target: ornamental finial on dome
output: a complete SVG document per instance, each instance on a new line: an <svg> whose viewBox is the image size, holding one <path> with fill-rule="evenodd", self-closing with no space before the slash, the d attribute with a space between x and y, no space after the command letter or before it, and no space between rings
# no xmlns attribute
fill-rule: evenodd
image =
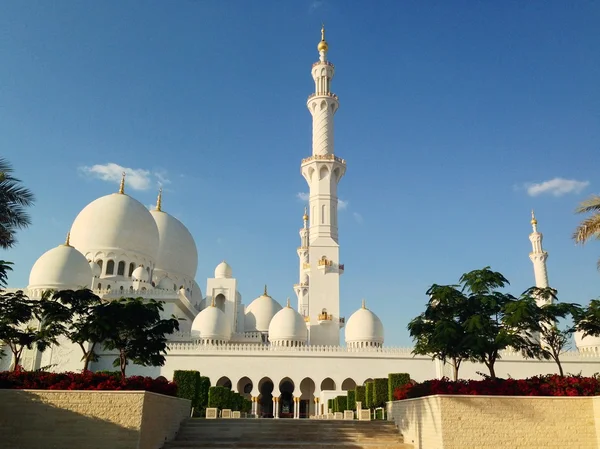
<svg viewBox="0 0 600 449"><path fill-rule="evenodd" d="M328 44L325 39L325 28L324 24L322 24L321 33L321 40L318 45L318 47L317 47L319 52L327 52L328 50Z"/></svg>
<svg viewBox="0 0 600 449"><path fill-rule="evenodd" d="M288 308L291 308L290 302L290 298L288 296L287 301L286 307Z"/></svg>
<svg viewBox="0 0 600 449"><path fill-rule="evenodd" d="M160 190L159 191L157 199L156 207L156 211L162 211L162 187L158 189Z"/></svg>
<svg viewBox="0 0 600 449"><path fill-rule="evenodd" d="M211 307L216 307L215 302L215 300L214 295L211 299Z"/></svg>
<svg viewBox="0 0 600 449"><path fill-rule="evenodd" d="M365 299L362 299L362 304L361 308L364 309L366 309L366 303Z"/></svg>
<svg viewBox="0 0 600 449"><path fill-rule="evenodd" d="M122 178L120 182L119 192L117 193L121 194L124 194L125 182L126 173L123 170L122 174Z"/></svg>
<svg viewBox="0 0 600 449"><path fill-rule="evenodd" d="M71 246L70 243L70 232L68 232L65 242L64 246Z"/></svg>
<svg viewBox="0 0 600 449"><path fill-rule="evenodd" d="M267 288L267 284L265 284L264 289L263 297L264 296L269 296L268 293Z"/></svg>

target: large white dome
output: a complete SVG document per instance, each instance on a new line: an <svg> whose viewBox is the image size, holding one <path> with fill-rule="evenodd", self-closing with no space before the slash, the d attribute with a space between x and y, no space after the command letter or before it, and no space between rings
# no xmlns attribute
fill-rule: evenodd
<svg viewBox="0 0 600 449"><path fill-rule="evenodd" d="M583 337L583 331L578 331L574 333L574 338L577 349L581 352L600 352L600 337L589 336Z"/></svg>
<svg viewBox="0 0 600 449"><path fill-rule="evenodd" d="M267 294L266 286L264 294L252 301L246 309L245 314L244 326L246 332L253 332L257 331L262 332L268 332L270 323L276 313L282 309L281 305Z"/></svg>
<svg viewBox="0 0 600 449"><path fill-rule="evenodd" d="M304 317L291 307L290 308L289 301L287 306L275 314L270 323L269 328L269 333L268 337L270 342L276 345L286 346L289 343L302 345L306 344L308 337L308 331Z"/></svg>
<svg viewBox="0 0 600 449"><path fill-rule="evenodd" d="M67 289L90 288L93 275L92 270L85 256L71 246L65 244L54 248L44 253L34 264L30 272L28 288Z"/></svg>
<svg viewBox="0 0 600 449"><path fill-rule="evenodd" d="M378 346L383 345L384 339L384 328L382 322L373 312L366 308L363 301L363 306L352 315L347 322L345 328L345 340L347 345L351 347Z"/></svg>
<svg viewBox="0 0 600 449"><path fill-rule="evenodd" d="M200 312L195 318L191 327L191 334L194 339L205 340L214 340L218 342L229 341L231 337L231 327L228 319L224 312L213 305L211 305Z"/></svg>
<svg viewBox="0 0 600 449"><path fill-rule="evenodd" d="M181 274L192 279L195 277L198 264L198 254L195 242L191 234L185 226L178 220L169 214L160 210L152 210L150 213L156 223L159 234L159 240L158 251L155 263L155 269L171 273Z"/></svg>
<svg viewBox="0 0 600 449"><path fill-rule="evenodd" d="M157 226L152 216L145 206L138 201L125 194L117 193L101 197L90 203L78 214L71 228L71 244L85 255L90 251L99 251L120 250L134 252L156 260L159 244L159 234Z"/></svg>

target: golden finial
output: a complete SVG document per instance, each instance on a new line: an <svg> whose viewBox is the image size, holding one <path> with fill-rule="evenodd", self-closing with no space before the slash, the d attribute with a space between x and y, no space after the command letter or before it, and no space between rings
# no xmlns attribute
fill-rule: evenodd
<svg viewBox="0 0 600 449"><path fill-rule="evenodd" d="M534 211L532 208L531 215L531 224L534 226L538 225L537 224L537 219L535 217Z"/></svg>
<svg viewBox="0 0 600 449"><path fill-rule="evenodd" d="M304 221L308 221L309 218L307 212L307 208L305 205L303 219Z"/></svg>
<svg viewBox="0 0 600 449"><path fill-rule="evenodd" d="M122 174L122 178L120 183L119 192L120 194L124 194L125 182L126 173L123 170Z"/></svg>
<svg viewBox="0 0 600 449"><path fill-rule="evenodd" d="M65 242L64 246L71 246L70 243L70 232L68 232Z"/></svg>
<svg viewBox="0 0 600 449"><path fill-rule="evenodd" d="M267 287L267 286L265 283L263 296L268 296Z"/></svg>
<svg viewBox="0 0 600 449"><path fill-rule="evenodd" d="M160 188L159 191L157 199L156 207L156 211L162 211L161 206L162 208L162 188Z"/></svg>
<svg viewBox="0 0 600 449"><path fill-rule="evenodd" d="M321 40L318 45L318 51L320 52L322 51L327 52L328 50L328 45L325 39L325 28L324 24L322 24L321 33Z"/></svg>
<svg viewBox="0 0 600 449"><path fill-rule="evenodd" d="M366 309L366 303L365 299L362 299L362 309Z"/></svg>
<svg viewBox="0 0 600 449"><path fill-rule="evenodd" d="M211 307L215 307L215 299L213 296L211 299Z"/></svg>
<svg viewBox="0 0 600 449"><path fill-rule="evenodd" d="M290 298L288 296L287 300L287 304L286 307L289 308L291 308L290 302Z"/></svg>

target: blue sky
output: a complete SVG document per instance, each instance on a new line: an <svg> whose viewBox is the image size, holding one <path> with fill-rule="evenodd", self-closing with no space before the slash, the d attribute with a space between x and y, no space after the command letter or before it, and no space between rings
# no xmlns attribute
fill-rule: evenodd
<svg viewBox="0 0 600 449"><path fill-rule="evenodd" d="M89 167L116 164L136 171L127 191L146 205L154 203L159 183L165 185L163 208L183 221L195 237L199 251L198 281L203 290L217 263L225 258L232 266L246 304L261 293L264 283L279 302L294 296L292 284L298 281L297 245L303 206L297 195L307 190L299 169L300 160L311 154L311 118L304 103L314 87L309 68L316 59L321 20L326 23L330 59L337 67L332 89L341 98L336 120L336 154L348 160L347 172L339 187L340 198L348 204L339 216L341 257L347 268L342 279L342 313L348 318L364 298L386 325L386 345L410 345L406 323L424 309L426 289L433 283L455 283L463 272L489 265L511 279L511 292L518 294L534 283L529 258L530 209L535 208L549 258L549 278L563 301L585 302L599 295L600 278L595 266L600 244L577 248L569 237L580 218L572 213L578 202L599 190L597 178L600 134L600 60L598 56L600 8L599 2L365 1L133 1L9 2L1 5L0 22L0 153L12 162L19 178L37 195L32 226L19 234L20 245L0 256L16 263L11 286L26 286L30 267L40 254L62 242L75 216L89 202L118 188L109 165L102 173Z"/></svg>

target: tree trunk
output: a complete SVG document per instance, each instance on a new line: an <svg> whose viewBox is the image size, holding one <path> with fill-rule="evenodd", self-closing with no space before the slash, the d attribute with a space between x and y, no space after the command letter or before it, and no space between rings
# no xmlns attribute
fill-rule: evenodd
<svg viewBox="0 0 600 449"><path fill-rule="evenodd" d="M564 374L562 366L560 361L557 357L556 360L556 362L558 366L559 370L559 373L561 377L564 377Z"/></svg>
<svg viewBox="0 0 600 449"><path fill-rule="evenodd" d="M120 351L120 364L121 376L121 380L124 381L125 379L126 362L127 362L124 351Z"/></svg>
<svg viewBox="0 0 600 449"><path fill-rule="evenodd" d="M12 370L12 371L16 371L19 366L20 362L21 355L21 351L11 351L13 352L14 360L14 364Z"/></svg>
<svg viewBox="0 0 600 449"><path fill-rule="evenodd" d="M495 369L494 364L495 366L495 361L491 361L485 363L489 370L491 379L495 379L496 378Z"/></svg>
<svg viewBox="0 0 600 449"><path fill-rule="evenodd" d="M452 359L453 361L453 380L456 381L458 380L458 375L459 371L460 363L461 362L456 359Z"/></svg>
<svg viewBox="0 0 600 449"><path fill-rule="evenodd" d="M87 352L83 349L83 345L80 345L82 349L84 352L84 365L83 370L84 372L89 370L89 366L90 360L93 356L95 347L95 343L93 343Z"/></svg>

